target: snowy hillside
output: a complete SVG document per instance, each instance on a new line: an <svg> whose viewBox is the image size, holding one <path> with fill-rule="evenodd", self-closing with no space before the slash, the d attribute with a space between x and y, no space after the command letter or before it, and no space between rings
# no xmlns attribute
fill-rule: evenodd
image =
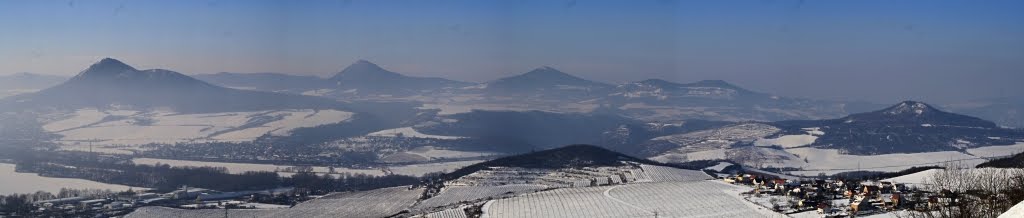
<svg viewBox="0 0 1024 218"><path fill-rule="evenodd" d="M792 174L812 176L824 173L829 175L843 172L860 171L897 171L915 166L931 166L953 161L962 161L971 165L979 164L990 158L1007 156L1024 151L1024 131L999 128L990 122L967 116L940 111L924 103L907 101L879 111L851 115L840 119L803 121L785 121L766 123L749 123L733 125L707 130L657 137L641 144L638 155L662 162L684 162L702 160L728 160L754 167L788 168Z"/></svg>

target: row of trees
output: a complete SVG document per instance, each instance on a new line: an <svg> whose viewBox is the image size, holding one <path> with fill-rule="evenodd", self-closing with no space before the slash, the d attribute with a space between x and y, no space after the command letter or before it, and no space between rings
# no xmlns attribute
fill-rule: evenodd
<svg viewBox="0 0 1024 218"><path fill-rule="evenodd" d="M941 202L932 210L927 211L898 213L899 217L922 218L926 217L931 218L995 218L1015 205L1024 201L1024 168L971 168L959 163L952 163L943 167L947 170L940 170L926 179L926 189L932 192L940 194L953 201L949 203Z"/></svg>

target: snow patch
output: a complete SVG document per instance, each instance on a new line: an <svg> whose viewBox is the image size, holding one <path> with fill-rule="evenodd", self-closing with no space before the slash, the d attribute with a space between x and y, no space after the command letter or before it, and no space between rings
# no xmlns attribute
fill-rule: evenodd
<svg viewBox="0 0 1024 218"><path fill-rule="evenodd" d="M765 147L776 145L781 146L785 148L789 148L798 147L809 145L815 142L818 137L813 135L785 135L778 138L768 139L759 139L754 142L754 146Z"/></svg>
<svg viewBox="0 0 1024 218"><path fill-rule="evenodd" d="M324 96L328 94L329 93L335 91L332 89L315 89L317 90L311 90L300 93L303 95L312 96Z"/></svg>
<svg viewBox="0 0 1024 218"><path fill-rule="evenodd" d="M822 131L821 132L820 127L813 127L809 128L805 128L801 129L803 130L809 134L815 136L820 136L825 134L826 133Z"/></svg>
<svg viewBox="0 0 1024 218"><path fill-rule="evenodd" d="M717 172L720 172L726 168L727 167L735 165L727 162L719 162L717 165L705 168L703 169L713 170Z"/></svg>
<svg viewBox="0 0 1024 218"><path fill-rule="evenodd" d="M400 128L390 129L376 132L370 133L366 136L396 137L424 138L438 139L447 140L460 139L465 137L451 136L444 136L424 134L417 131L412 127L404 127Z"/></svg>

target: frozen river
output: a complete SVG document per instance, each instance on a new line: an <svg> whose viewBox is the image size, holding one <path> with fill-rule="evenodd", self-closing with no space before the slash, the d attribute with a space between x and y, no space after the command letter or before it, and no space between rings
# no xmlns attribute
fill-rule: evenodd
<svg viewBox="0 0 1024 218"><path fill-rule="evenodd" d="M34 173L23 173L15 172L15 164L0 163L0 195L5 195L15 193L32 193L38 191L47 191L55 194L59 192L61 188L92 189L106 189L120 191L129 189L129 186L117 185L103 183L80 179L57 178L45 177L40 176ZM140 188L133 188L136 190L140 190Z"/></svg>

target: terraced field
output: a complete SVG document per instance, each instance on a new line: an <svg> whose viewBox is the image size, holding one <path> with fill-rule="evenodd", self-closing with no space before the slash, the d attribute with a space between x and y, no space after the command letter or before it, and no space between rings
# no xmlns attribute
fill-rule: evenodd
<svg viewBox="0 0 1024 218"><path fill-rule="evenodd" d="M125 216L125 218L148 218L152 217L183 218L203 218L218 217L241 218L263 217L267 217L266 214L272 213L274 209L261 209L239 210L230 210L226 212L223 210L208 209L200 210L191 210L162 207L142 207Z"/></svg>
<svg viewBox="0 0 1024 218"><path fill-rule="evenodd" d="M603 192L611 187L585 187L583 188L566 188L529 194L517 197L497 200L488 203L484 209L484 217L492 218L519 217L527 218L542 217L652 217L647 212L604 196Z"/></svg>
<svg viewBox="0 0 1024 218"><path fill-rule="evenodd" d="M487 217L652 217L657 214L662 217L688 217L692 216L721 217L747 217L751 214L757 214L756 207L750 207L735 195L731 196L726 192L739 187L708 180L710 176L698 171L642 164L630 164L619 167L608 167L557 169L494 168L481 171L447 183L445 188L435 196L418 201L424 190L399 187L357 192L339 193L308 201L286 209L227 210L228 217L388 217L408 210L410 214L425 217L461 218L466 216L463 210L468 205L487 202L483 209ZM185 210L148 207L140 209L127 217L225 217L225 210Z"/></svg>
<svg viewBox="0 0 1024 218"><path fill-rule="evenodd" d="M454 184L472 186L495 186L509 184L534 184L552 187L579 187L595 186L640 182L690 181L712 179L701 171L688 170L652 165L631 163L625 166L613 167L588 167L577 169L560 169L556 170L546 169L534 169L503 167L497 167L479 171L451 182Z"/></svg>
<svg viewBox="0 0 1024 218"><path fill-rule="evenodd" d="M773 213L743 200L738 195L740 187L713 181L693 181L691 182L668 182L642 183L603 187L569 188L540 192L507 199L495 200L484 206L485 217L491 218L520 217L784 217L784 215Z"/></svg>
<svg viewBox="0 0 1024 218"><path fill-rule="evenodd" d="M547 186L526 184L511 184L513 185L491 186L458 186L446 187L440 194L422 201L414 207L418 209L425 209L452 205L467 201L472 201L495 197L519 194L534 192L548 188Z"/></svg>
<svg viewBox="0 0 1024 218"><path fill-rule="evenodd" d="M468 218L464 210L464 206L459 208L454 208L436 212L435 213L431 213L424 216L426 218Z"/></svg>
<svg viewBox="0 0 1024 218"><path fill-rule="evenodd" d="M641 167L643 176L641 181L659 182L680 181L696 181L712 179L712 177L701 171L689 170L661 166L649 165L641 165Z"/></svg>

